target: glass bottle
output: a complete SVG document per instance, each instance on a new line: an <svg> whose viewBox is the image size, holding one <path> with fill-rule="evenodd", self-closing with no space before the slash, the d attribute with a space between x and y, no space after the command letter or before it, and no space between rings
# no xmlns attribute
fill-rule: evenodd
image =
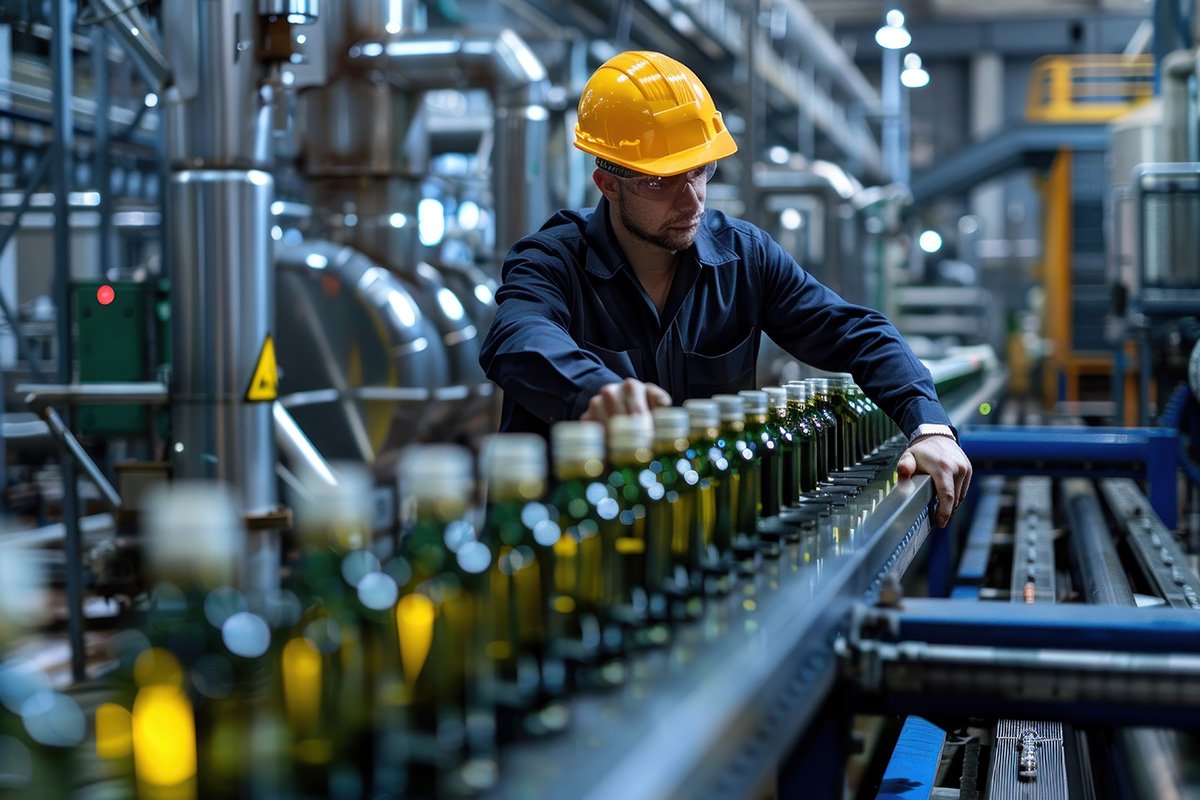
<svg viewBox="0 0 1200 800"><path fill-rule="evenodd" d="M704 592L709 595L727 593L732 585L733 556L732 547L736 493L730 473L730 463L720 447L720 407L714 400L688 399L682 405L689 415L690 434L688 456L698 476L696 511L690 536L694 547L698 548Z"/></svg>
<svg viewBox="0 0 1200 800"><path fill-rule="evenodd" d="M562 421L550 428L555 482L547 504L561 534L554 546L555 561L549 617L550 638L553 650L567 663L571 682L578 685L622 683L624 677L625 633L611 610L616 603L605 577L608 566L606 554L616 536L616 520L619 510L615 494L604 479L606 466L605 429L601 423L586 421Z"/></svg>
<svg viewBox="0 0 1200 800"><path fill-rule="evenodd" d="M799 502L805 493L816 489L820 459L818 453L818 439L807 411L807 386L801 381L791 381L783 387L786 393L788 406L787 413L788 424L792 428L794 445L794 468L797 480L797 496L794 502Z"/></svg>
<svg viewBox="0 0 1200 800"><path fill-rule="evenodd" d="M800 398L800 417L806 422L813 440L811 449L814 456L811 472L811 487L804 491L814 491L829 475L831 458L825 418L819 412L812 387L808 380L789 381L786 389Z"/></svg>
<svg viewBox="0 0 1200 800"><path fill-rule="evenodd" d="M747 433L745 403L741 396L734 394L719 394L714 396L720 409L721 424L719 444L726 459L730 464L731 494L736 499L733 503L734 536L732 546L734 561L743 574L752 574L756 567L755 558L757 550L757 527L761 503L761 471L757 441Z"/></svg>
<svg viewBox="0 0 1200 800"><path fill-rule="evenodd" d="M456 445L427 445L410 448L401 465L401 493L413 501L414 520L399 542L399 563L392 568L399 574L407 573L394 611L407 697L408 795L417 796L451 795L486 789L496 778L495 727L491 681L491 663L486 654L491 619L487 581L493 558L487 546L478 540L469 516L473 479L471 452Z"/></svg>
<svg viewBox="0 0 1200 800"><path fill-rule="evenodd" d="M665 489L664 502L656 505L654 513L662 516L662 521L651 520L651 530L669 530L661 560L656 555L653 561L658 566L652 572L663 586L672 610L672 618L697 617L703 607L694 601L702 591L702 537L693 536L698 529L696 520L699 474L689 456L690 419L688 410L678 407L661 407L653 410L654 440L654 459L649 466Z"/></svg>
<svg viewBox="0 0 1200 800"><path fill-rule="evenodd" d="M768 398L768 426L778 445L778 506L769 515L775 515L784 507L791 506L796 503L800 493L797 465L797 438L790 421L786 390L778 385L763 388ZM766 502L764 498L764 515Z"/></svg>
<svg viewBox="0 0 1200 800"><path fill-rule="evenodd" d="M52 604L44 589L44 556L31 548L6 543L0 546L0 698L0 749L4 796L32 800L55 800L77 796L79 774L84 762L80 749L87 733L87 719L75 698L52 687L43 663L38 663L45 652L45 646L21 647L27 634L50 622ZM120 712L121 752L105 752L103 746L114 738L103 739L103 723L97 731L97 753L108 758L107 772L115 782L128 785L132 778L132 761L129 749L129 714L127 705Z"/></svg>
<svg viewBox="0 0 1200 800"><path fill-rule="evenodd" d="M822 480L828 480L841 471L845 464L845 455L842 449L841 430L838 419L833 410L827 380L823 378L808 378L810 403L824 424L827 451L828 455L827 470Z"/></svg>
<svg viewBox="0 0 1200 800"><path fill-rule="evenodd" d="M662 586L652 584L651 573L662 568L654 559L668 547L670 531L653 528L665 523L666 509L658 508L665 500L665 490L650 467L653 453L652 418L648 415L617 415L607 420L610 470L606 480L615 493L619 507L617 535L609 555L612 568L608 575L614 596L618 599L619 618L638 644L648 644L665 642L666 632L663 626L667 618L666 596Z"/></svg>
<svg viewBox="0 0 1200 800"><path fill-rule="evenodd" d="M759 517L766 518L778 515L782 502L782 445L776 425L771 424L768 392L760 390L744 390L737 393L744 399L746 414L746 437L756 443L760 486Z"/></svg>
<svg viewBox="0 0 1200 800"><path fill-rule="evenodd" d="M217 483L182 481L154 488L144 499L143 520L148 573L155 580L144 629L150 646L138 655L133 667L137 687L131 710L133 758L137 783L178 790L185 796L251 797L251 778L258 766L250 758L255 743L250 740L259 690L268 675L271 633L268 621L250 609L250 601L236 587L239 567L246 562L245 533L237 506L227 488Z"/></svg>
<svg viewBox="0 0 1200 800"><path fill-rule="evenodd" d="M842 457L842 469L855 465L859 459L859 450L857 438L859 432L857 407L852 402L849 389L850 379L846 376L839 375L824 379L830 408L838 422L840 448Z"/></svg>
<svg viewBox="0 0 1200 800"><path fill-rule="evenodd" d="M564 691L565 672L561 655L550 650L548 621L554 571L554 547L562 533L546 505L547 465L545 441L539 435L511 433L486 437L481 448L481 472L486 482L488 500L483 541L496 555L491 572L492 638L486 649L495 666L495 691L501 740L523 733L537 735L562 729L567 721L567 710L559 701Z"/></svg>
<svg viewBox="0 0 1200 800"><path fill-rule="evenodd" d="M296 505L296 531L301 553L286 584L301 612L297 623L281 631L279 679L291 730L300 783L313 796L348 797L357 792L397 791L404 787L403 761L397 762L396 728L402 725L403 708L400 679L401 654L392 615L400 590L396 577L385 571L372 549L371 510L372 475L362 464L335 464L332 481L311 485Z"/></svg>

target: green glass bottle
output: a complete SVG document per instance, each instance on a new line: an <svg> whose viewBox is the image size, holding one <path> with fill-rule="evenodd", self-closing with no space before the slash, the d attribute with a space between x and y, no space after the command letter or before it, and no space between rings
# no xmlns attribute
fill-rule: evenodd
<svg viewBox="0 0 1200 800"><path fill-rule="evenodd" d="M388 685L400 671L400 652L391 618L400 589L395 579L382 571L378 557L371 551L372 535L370 519L372 476L361 464L336 464L332 481L309 486L297 503L295 532L301 549L286 585L301 609L299 619L290 629L281 629L279 678L294 737L292 745L302 792L315 796L348 797L357 792L403 789L403 771L388 763L390 742L381 728L399 723L401 703Z"/></svg>
<svg viewBox="0 0 1200 800"><path fill-rule="evenodd" d="M224 485L204 482L179 482L154 488L144 499L143 522L147 571L155 582L143 629L150 645L134 665L138 688L132 704L133 760L138 784L174 785L188 795L190 785L198 797L250 797L251 777L257 766L250 759L255 697L269 667L270 625L259 613L250 610L250 600L236 588L239 568L246 562L246 534L237 505ZM165 719L178 740L168 744L166 732L152 732L156 721Z"/></svg>
<svg viewBox="0 0 1200 800"><path fill-rule="evenodd" d="M826 379L822 378L808 378L810 403L824 424L824 432L828 457L827 468L822 480L827 481L842 470L845 465L845 458L842 449L841 431L838 419L833 410Z"/></svg>
<svg viewBox="0 0 1200 800"><path fill-rule="evenodd" d="M657 558L669 551L670 529L655 529L667 522L668 509L659 507L665 502L665 489L649 466L653 460L652 418L648 415L617 415L607 421L610 470L606 480L615 493L619 506L618 531L610 557L611 570L608 576L618 603L620 619L638 644L657 644L666 640L667 603L662 584L655 585L651 579L654 572L661 571L664 565Z"/></svg>
<svg viewBox="0 0 1200 800"><path fill-rule="evenodd" d="M800 441L797 450L797 467L800 478L800 490L802 494L814 491L827 473L828 463L827 439L824 435L824 424L811 402L808 385L804 380L791 381L785 386L788 396L790 419L795 429L799 431Z"/></svg>
<svg viewBox="0 0 1200 800"><path fill-rule="evenodd" d="M842 461L841 468L844 469L857 463L859 456L857 440L859 420L857 410L850 397L849 386L850 381L847 376L838 375L824 379L830 408L838 422L840 450Z"/></svg>
<svg viewBox="0 0 1200 800"><path fill-rule="evenodd" d="M673 618L695 618L702 612L702 604L697 602L702 590L702 538L694 535L698 528L696 520L699 474L689 456L690 417L687 410L679 407L661 407L653 410L654 440L654 458L650 466L664 489L664 502L654 506L652 512L662 520L651 520L651 530L669 530L669 536L655 538L663 548L661 557L656 553L650 561L656 565L650 571L664 588Z"/></svg>
<svg viewBox="0 0 1200 800"><path fill-rule="evenodd" d="M732 547L735 564L742 574L751 574L756 570L757 540L757 529L761 505L761 468L758 442L747 433L745 402L739 395L719 394L714 396L720 409L721 423L719 444L731 467L732 485L730 494L736 498L733 504L734 533Z"/></svg>
<svg viewBox="0 0 1200 800"><path fill-rule="evenodd" d="M768 398L768 426L777 444L778 482L778 505L769 515L766 511L766 501L764 497L764 513L769 516L776 514L784 507L793 505L797 502L800 492L796 458L797 454L797 442L795 433L790 421L786 390L778 385L763 388Z"/></svg>
<svg viewBox="0 0 1200 800"><path fill-rule="evenodd" d="M486 649L495 666L495 691L501 741L523 734L539 735L563 729L567 721L566 707L559 701L565 690L565 671L561 656L550 649L548 618L553 595L554 547L562 533L544 502L547 487L546 441L534 434L498 434L485 438L481 451L481 471L486 482L488 500L483 541L496 555L491 572L492 638Z"/></svg>
<svg viewBox="0 0 1200 800"><path fill-rule="evenodd" d="M690 538L699 558L705 595L726 594L732 587L733 560L732 547L736 493L730 473L730 464L720 446L720 413L718 404L714 400L690 399L682 403L689 416L690 433L688 457L697 474L697 498Z"/></svg>
<svg viewBox="0 0 1200 800"><path fill-rule="evenodd" d="M759 518L767 518L777 516L782 504L782 443L779 437L779 428L770 421L770 394L761 390L744 390L737 393L744 399L746 414L746 434L756 445L759 468L760 493Z"/></svg>
<svg viewBox="0 0 1200 800"><path fill-rule="evenodd" d="M473 484L473 466L470 451L455 445L426 445L411 448L400 465L401 495L412 501L414 520L401 539L398 553L408 571L395 611L403 674L407 691L408 794L416 796L456 795L488 788L496 778L495 727L491 681L491 660L486 656L491 618L487 581L493 561L489 548L478 539L468 516Z"/></svg>
<svg viewBox="0 0 1200 800"><path fill-rule="evenodd" d="M0 693L4 701L0 706L0 743L4 796L32 800L55 800L78 796L80 769L89 761L80 749L88 730L87 719L75 697L52 688L42 660L47 646L36 643L38 629L51 622L53 603L45 591L44 554L18 544L0 544ZM118 785L130 785L133 764L128 751L128 711L121 714L125 745L120 754L114 753L108 771ZM101 748L98 730L97 751Z"/></svg>
<svg viewBox="0 0 1200 800"><path fill-rule="evenodd" d="M625 632L612 611L617 602L606 579L607 555L616 537L619 508L613 489L604 481L606 468L605 427L600 423L588 421L562 421L550 428L555 482L547 504L562 534L554 546L555 561L549 619L551 646L567 663L571 685L614 684L624 681Z"/></svg>

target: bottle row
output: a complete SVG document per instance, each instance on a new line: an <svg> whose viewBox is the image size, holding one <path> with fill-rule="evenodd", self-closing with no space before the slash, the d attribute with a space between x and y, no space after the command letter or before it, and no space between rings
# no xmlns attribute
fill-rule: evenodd
<svg viewBox="0 0 1200 800"><path fill-rule="evenodd" d="M551 736L569 726L569 695L624 683L631 655L668 643L675 628L701 616L709 598L727 594L775 545L763 521L816 509L815 496L828 491L895 433L890 421L851 381L815 379L658 409L644 417L617 416L607 423L561 422L551 428L551 460L541 436L502 434L486 438L478 463L486 507L475 504L476 463L466 448L439 444L412 448L401 466L400 487L412 513L395 552L381 560L369 537L367 476L341 470L337 486L315 487L297 512L298 547L278 596L252 601L236 591L238 566L249 557L234 504L211 488L175 484L146 505L147 562L157 581L140 626L114 637L116 663L95 716L96 764L114 796L151 798L418 797L469 796L495 785L504 743L520 738Z"/></svg>

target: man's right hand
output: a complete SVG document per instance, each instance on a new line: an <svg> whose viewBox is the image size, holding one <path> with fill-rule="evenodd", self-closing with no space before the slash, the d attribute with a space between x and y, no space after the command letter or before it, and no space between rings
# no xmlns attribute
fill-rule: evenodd
<svg viewBox="0 0 1200 800"><path fill-rule="evenodd" d="M623 381L605 385L591 398L585 411L581 416L581 420L605 423L610 417L621 414L630 415L649 414L652 409L672 405L672 400L669 394L659 386L630 378Z"/></svg>

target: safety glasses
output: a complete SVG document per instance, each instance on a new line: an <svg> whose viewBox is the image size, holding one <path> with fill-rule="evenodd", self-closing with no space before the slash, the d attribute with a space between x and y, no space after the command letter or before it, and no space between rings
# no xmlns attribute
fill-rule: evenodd
<svg viewBox="0 0 1200 800"><path fill-rule="evenodd" d="M681 193L686 185L690 185L698 191L708 183L715 174L717 166L715 161L683 173L667 177L653 176L626 177L615 175L634 194L646 200L660 200L673 199Z"/></svg>

